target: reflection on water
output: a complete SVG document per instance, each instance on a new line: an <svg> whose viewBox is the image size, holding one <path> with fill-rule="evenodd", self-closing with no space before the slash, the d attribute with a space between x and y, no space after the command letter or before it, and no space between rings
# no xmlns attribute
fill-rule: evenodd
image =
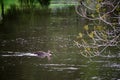
<svg viewBox="0 0 120 80"><path fill-rule="evenodd" d="M4 24L0 24L0 80L118 80L120 79L119 74L120 76L120 55L119 50L113 48L113 52L109 54L105 55L103 54L99 56L89 59L83 57L79 54L79 50L74 45L73 41L76 37L77 34L81 31L81 27L88 22L83 19L79 18L72 7L66 9L62 9L58 10L55 12L50 13L50 11L35 11L20 13L15 16L10 16L5 20ZM52 58L49 62L46 58L44 59L39 58L32 54L32 52L37 51L38 51L41 50L45 51L50 50L53 52L52 54Z"/></svg>

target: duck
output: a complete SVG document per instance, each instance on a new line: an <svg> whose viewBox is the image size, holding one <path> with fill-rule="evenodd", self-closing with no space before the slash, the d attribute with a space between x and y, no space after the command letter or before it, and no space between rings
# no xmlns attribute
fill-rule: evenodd
<svg viewBox="0 0 120 80"><path fill-rule="evenodd" d="M47 51L49 52L39 51L33 53L35 54L39 57L42 58L46 58L46 56L48 60L51 60L51 57L52 55L50 50Z"/></svg>

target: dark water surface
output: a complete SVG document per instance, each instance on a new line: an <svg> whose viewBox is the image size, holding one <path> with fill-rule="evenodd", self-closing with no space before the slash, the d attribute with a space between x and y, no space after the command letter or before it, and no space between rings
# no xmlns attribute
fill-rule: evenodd
<svg viewBox="0 0 120 80"><path fill-rule="evenodd" d="M89 59L84 57L79 54L80 53L76 46L74 45L73 41L81 30L82 26L86 24L88 22L82 18L78 17L73 8L71 6L70 8L60 9L53 11L48 10L40 11L35 10L33 11L26 11L22 13L16 13L14 16L8 15L8 18L5 19L5 23L0 25L0 80L120 80L120 50L115 48L112 48L112 53L108 53L105 55L104 53L99 56ZM49 50L53 51L51 60L49 62L46 58L44 59L34 56L18 56L21 54L25 54L35 52L41 50L45 51ZM9 56L14 54L17 53L16 56ZM4 55L9 55L7 56L2 56Z"/></svg>

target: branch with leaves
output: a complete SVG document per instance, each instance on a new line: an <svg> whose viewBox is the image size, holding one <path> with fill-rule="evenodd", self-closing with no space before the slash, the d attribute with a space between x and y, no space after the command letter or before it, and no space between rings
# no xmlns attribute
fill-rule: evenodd
<svg viewBox="0 0 120 80"><path fill-rule="evenodd" d="M88 25L84 25L83 27L84 31L79 33L77 37L77 40L74 41L75 45L79 48L80 52L81 55L85 57L92 57L97 56L104 52L108 47L112 47L113 46L119 48L120 40L120 9L120 1L116 0L80 0L78 5L76 6L75 7L76 13L80 16L91 21L93 21L93 26ZM94 22L97 21L99 22Z"/></svg>
<svg viewBox="0 0 120 80"><path fill-rule="evenodd" d="M80 54L85 57L92 57L100 55L101 53L105 51L106 48L113 46L118 46L119 41L120 37L120 32L118 35L114 33L117 31L114 32L108 29L107 29L103 26L94 26L93 30L90 30L89 25L85 25L84 28L84 32L82 33L81 31L77 37L77 40L75 41L74 42L80 50L81 53Z"/></svg>
<svg viewBox="0 0 120 80"><path fill-rule="evenodd" d="M98 20L103 22L111 26L120 24L120 1L114 0L95 0L97 1L93 0L80 0L79 4L77 5L76 5L75 9L77 13L78 14L82 17L83 17L90 20ZM109 20L111 19L117 19L117 22L115 23Z"/></svg>

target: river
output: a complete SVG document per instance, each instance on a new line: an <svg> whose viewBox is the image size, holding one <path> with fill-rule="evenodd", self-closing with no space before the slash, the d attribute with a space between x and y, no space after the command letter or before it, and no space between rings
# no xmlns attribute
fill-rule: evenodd
<svg viewBox="0 0 120 80"><path fill-rule="evenodd" d="M39 11L37 10L20 12L16 12L15 15L8 15L4 23L0 25L0 80L120 80L120 50L117 48L111 48L113 52L109 53L103 53L99 56L94 57L90 59L86 58L81 55L80 54L79 50L74 43L75 38L76 39L77 34L83 29L81 29L88 21L83 18L79 17L76 13L74 9L74 7L68 7L64 8L60 8L53 10L55 11L47 10L43 10ZM46 58L42 59L38 57L34 56L20 56L18 55L23 54L32 53L39 50L46 51L50 50L54 53L50 53L52 54L51 60L47 60ZM14 56L12 55L17 54Z"/></svg>

